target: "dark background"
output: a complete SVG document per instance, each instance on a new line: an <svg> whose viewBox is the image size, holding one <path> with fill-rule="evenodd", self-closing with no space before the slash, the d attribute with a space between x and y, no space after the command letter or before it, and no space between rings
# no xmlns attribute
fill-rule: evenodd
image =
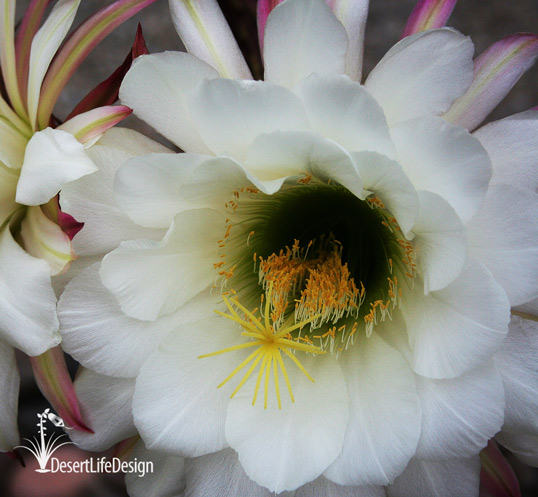
<svg viewBox="0 0 538 497"><path fill-rule="evenodd" d="M124 24L101 43L77 71L63 93L55 112L60 119L64 118L78 101L98 83L104 79L123 61L133 41L137 24L141 22L148 47L151 53L184 49L171 23L166 0L158 1ZM538 32L538 0L460 0L448 24L473 38L477 55L500 38L516 32ZM0 454L0 497L121 497L126 495L121 476L80 475L76 478L59 478L60 475L41 475ZM371 0L369 19L366 33L365 74L369 72L392 45L399 40L407 18L415 4L416 0ZM222 5L253 71L259 71L260 65L255 42L255 0L220 0ZM21 368L20 421L21 437L30 437L35 434L36 414L48 406L35 386L27 360L21 354L19 363ZM538 105L538 65L529 71L487 120L495 120ZM523 497L538 496L538 481L537 470L528 467L509 457L520 481ZM82 0L74 26L104 5L111 4L110 0ZM124 124L148 133L153 132L132 116ZM19 19L30 1L18 0L17 13ZM84 459L90 455L70 452L65 456L72 460L79 456ZM23 450L26 461L31 465L33 457ZM74 374L76 366L73 362L71 366Z"/></svg>

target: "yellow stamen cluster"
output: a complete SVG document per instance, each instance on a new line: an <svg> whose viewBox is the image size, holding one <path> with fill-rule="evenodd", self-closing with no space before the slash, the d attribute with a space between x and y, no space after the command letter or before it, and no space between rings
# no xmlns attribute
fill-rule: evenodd
<svg viewBox="0 0 538 497"><path fill-rule="evenodd" d="M270 318L271 312L270 308L272 288L270 286L265 305L265 312L262 320L239 303L236 297L229 299L223 294L223 300L231 314L215 311L218 314L239 324L244 330L241 335L250 339L249 341L208 354L198 357L204 358L251 347L257 347L254 351L232 371L224 381L219 384L218 388L222 387L244 368L250 364L250 366L239 383L231 394L232 399L251 375L255 369L259 365L252 405L255 405L262 380L264 381L264 408L267 408L270 374L273 369L275 391L279 408L281 410L281 401L279 383L279 368L283 375L292 401L294 403L294 398L286 367L283 360L282 353L290 359L309 380L314 381L293 352L300 351L315 354L325 353L317 347L288 338L292 332L305 326L317 317L277 329ZM243 312L245 317L241 317L235 308Z"/></svg>

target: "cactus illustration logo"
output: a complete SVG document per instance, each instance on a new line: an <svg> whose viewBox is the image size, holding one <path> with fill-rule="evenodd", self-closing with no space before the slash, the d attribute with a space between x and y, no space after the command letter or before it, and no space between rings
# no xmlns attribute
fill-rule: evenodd
<svg viewBox="0 0 538 497"><path fill-rule="evenodd" d="M36 469L37 472L46 473L52 471L47 468L49 460L54 452L61 447L68 444L73 444L73 442L67 441L58 444L59 440L68 435L64 434L59 435L53 434L47 438L47 429L46 424L49 420L55 427L65 427L64 421L60 417L53 413L48 408L42 413L38 413L37 416L40 421L36 424L39 428L39 441L34 435L33 440L25 439L32 447L22 446L18 446L15 448L23 448L31 452L36 458L39 464L39 469Z"/></svg>

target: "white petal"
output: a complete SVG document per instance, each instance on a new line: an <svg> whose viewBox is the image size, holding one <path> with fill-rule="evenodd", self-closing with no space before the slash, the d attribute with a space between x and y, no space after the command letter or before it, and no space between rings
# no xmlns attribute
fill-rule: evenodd
<svg viewBox="0 0 538 497"><path fill-rule="evenodd" d="M235 198L233 193L249 183L239 164L230 159L221 157L216 158L195 154L183 153L179 154L154 154L132 159L121 167L116 176L114 187L116 200L123 210L133 221L142 226L168 228L176 214L189 209L214 206L221 209L225 203Z"/></svg>
<svg viewBox="0 0 538 497"><path fill-rule="evenodd" d="M179 497L184 495L185 485L185 461L182 457L171 456L157 452L148 450L144 445L143 441L139 441L130 456L129 460L139 468L142 463L150 463L153 470L143 474L140 472L133 472L125 474L125 481L128 494L131 497Z"/></svg>
<svg viewBox="0 0 538 497"><path fill-rule="evenodd" d="M536 191L538 187L538 160L536 153L538 146L538 111L532 110L490 123L478 129L474 134L479 140L487 151L492 163L493 171L491 185L501 184L506 182L522 188L526 188Z"/></svg>
<svg viewBox="0 0 538 497"><path fill-rule="evenodd" d="M538 436L538 419L536 414L538 410L538 322L524 319L513 315L510 325L509 332L500 350L495 355L495 363L503 379L506 396L505 423L503 429L512 432L519 432Z"/></svg>
<svg viewBox="0 0 538 497"><path fill-rule="evenodd" d="M15 201L15 196L18 178L18 172L11 170L0 164L0 225L3 225L11 215L18 207Z"/></svg>
<svg viewBox="0 0 538 497"><path fill-rule="evenodd" d="M203 82L190 101L190 109L199 131L206 144L217 155L229 155L240 159L244 158L249 146L259 134L272 132L278 130L308 130L310 126L300 99L287 89L261 81L237 81L218 79Z"/></svg>
<svg viewBox="0 0 538 497"><path fill-rule="evenodd" d="M74 385L82 416L86 424L93 430L94 434L73 430L69 431L69 436L81 449L98 452L105 450L122 440L136 435L132 415L132 397L134 390L134 379L121 379L104 376L87 369L83 369L77 375Z"/></svg>
<svg viewBox="0 0 538 497"><path fill-rule="evenodd" d="M372 192L379 197L391 213L397 220L404 234L407 235L414 224L418 214L419 206L418 194L398 163L379 154L370 152L351 153L357 167L365 189Z"/></svg>
<svg viewBox="0 0 538 497"><path fill-rule="evenodd" d="M491 360L486 366L477 368L456 378L447 380L432 380L416 375L417 389L423 411L421 436L417 450L417 458L438 460L473 456L486 446L489 439L495 435L503 424L504 414L504 393L502 381Z"/></svg>
<svg viewBox="0 0 538 497"><path fill-rule="evenodd" d="M230 497L246 496L251 497L274 497L274 494L267 489L258 485L247 476L238 460L237 455L233 450L228 449L197 458L186 459L186 497L207 497L211 496ZM291 493L286 492L278 496L287 497L286 493L292 497Z"/></svg>
<svg viewBox="0 0 538 497"><path fill-rule="evenodd" d="M385 497L386 494L382 486L346 486L338 485L330 481L323 477L319 477L318 479L299 488L295 493L295 497Z"/></svg>
<svg viewBox="0 0 538 497"><path fill-rule="evenodd" d="M460 274L465 264L467 257L467 240L466 231L455 211L441 196L425 191L419 191L420 207L419 214L413 229L416 236L413 240L413 244L417 257L417 264L421 272L424 282L424 289L426 293L444 288Z"/></svg>
<svg viewBox="0 0 538 497"><path fill-rule="evenodd" d="M262 393L253 407L252 402L255 382L252 376L229 403L226 421L226 438L232 448L238 452L239 459L247 475L256 482L274 492L294 489L318 477L335 459L340 452L349 418L349 401L343 374L336 359L328 354L323 356L300 357L301 363L314 379L314 384L287 358L287 371L295 399L293 404L284 385L280 385L282 409L278 409L272 374L268 386L270 398L265 410Z"/></svg>
<svg viewBox="0 0 538 497"><path fill-rule="evenodd" d="M313 130L325 137L335 141L350 151L360 151L367 150L379 152L391 158L395 158L395 149L390 137L385 117L382 109L372 96L358 83L343 75L316 74L311 75L299 84L295 91L302 99Z"/></svg>
<svg viewBox="0 0 538 497"><path fill-rule="evenodd" d="M447 110L455 99L464 93L471 83L473 76L473 63L472 59L474 48L470 39L450 28L444 28L417 33L405 38L388 51L384 57L372 71L365 83L366 88L382 106L390 124L425 115L439 115Z"/></svg>
<svg viewBox="0 0 538 497"><path fill-rule="evenodd" d="M532 436L526 433L514 432L509 432L502 430L496 437L497 441L500 443L516 456L521 461L529 466L538 467L538 435Z"/></svg>
<svg viewBox="0 0 538 497"><path fill-rule="evenodd" d="M464 222L470 219L476 212L482 203L491 177L491 165L488 155L478 140L461 127L452 125L438 117L424 117L401 123L390 130L398 152L398 161L416 188L430 191L438 194L449 202Z"/></svg>
<svg viewBox="0 0 538 497"><path fill-rule="evenodd" d="M97 167L85 152L84 146L69 133L59 130L48 128L35 134L28 143L18 185L16 198L17 202L27 205L38 205L43 204L57 194L64 184L96 171Z"/></svg>
<svg viewBox="0 0 538 497"><path fill-rule="evenodd" d="M265 29L264 47L265 81L292 88L300 81L315 72L343 74L345 70L348 39L345 29L323 0L300 1L292 0L278 5L268 17Z"/></svg>
<svg viewBox="0 0 538 497"><path fill-rule="evenodd" d="M79 255L92 255L106 253L116 248L121 241L139 238L161 239L164 234L163 230L146 229L136 225L123 213L115 202L113 190L114 177L120 165L132 157L153 152L163 152L167 149L139 133L124 128L113 128L105 133L98 143L86 151L89 156L100 169L96 172L64 186L60 194L61 209L85 224L83 228L72 241L75 252Z"/></svg>
<svg viewBox="0 0 538 497"><path fill-rule="evenodd" d="M420 435L421 411L416 391L414 378L409 365L402 355L374 333L368 338L362 334L349 350L343 353L339 361L345 377L351 402L350 411L350 421L346 432L343 450L324 474L329 479L341 485L385 485L392 482L404 469L415 452Z"/></svg>
<svg viewBox="0 0 538 497"><path fill-rule="evenodd" d="M231 381L217 389L220 384L246 356L242 350L199 359L200 355L211 353L239 344L243 341L240 327L231 321L216 317L191 323L180 327L163 341L160 347L143 366L137 381L133 405L135 423L148 448L193 457L220 450L228 446L224 434L226 410L232 390ZM209 306L204 315L209 317L217 305L212 310Z"/></svg>
<svg viewBox="0 0 538 497"><path fill-rule="evenodd" d="M0 417L2 420L0 427L0 451L11 451L19 442L19 436L17 424L18 398L20 380L17 365L13 348L0 340L0 394L2 401L0 404Z"/></svg>
<svg viewBox="0 0 538 497"><path fill-rule="evenodd" d="M489 189L484 203L476 215L468 224L470 254L481 260L488 268L507 293L512 305L522 304L538 296L538 216L538 193L507 184L494 186Z"/></svg>
<svg viewBox="0 0 538 497"><path fill-rule="evenodd" d="M425 295L417 280L414 290L404 293L401 306L407 326L412 353L414 371L423 376L438 379L454 377L486 361L500 346L508 330L509 312L509 304L505 293L485 266L469 258L460 276L449 285L441 290Z"/></svg>
<svg viewBox="0 0 538 497"><path fill-rule="evenodd" d="M39 101L42 82L49 67L50 63L68 32L73 22L81 0L59 0L54 6L48 17L32 40L29 63L28 86L28 108L30 123L35 124Z"/></svg>
<svg viewBox="0 0 538 497"><path fill-rule="evenodd" d="M103 260L100 273L103 284L117 299L123 311L129 316L144 320L154 320L158 317L173 313L191 299L214 283L216 275L213 265L216 260L217 240L223 237L226 229L225 219L215 211L207 209L197 209L178 214L166 235L160 243L145 239L123 242L120 247L107 255Z"/></svg>
<svg viewBox="0 0 538 497"><path fill-rule="evenodd" d="M125 315L114 298L101 284L98 272L100 264L94 264L72 280L67 286L58 304L58 310L64 349L86 367L93 369L103 374L122 377L135 377L146 360L158 346L163 337L173 330L181 323L190 321L193 315L197 315L200 306L205 308L205 300L204 296L194 300L175 314L151 322L136 320Z"/></svg>
<svg viewBox="0 0 538 497"><path fill-rule="evenodd" d="M392 485L387 488L387 497L396 497L424 496L433 497L479 497L479 488L480 460L478 455L471 459L454 459L442 461L429 461L414 459L409 465L406 470Z"/></svg>
<svg viewBox="0 0 538 497"><path fill-rule="evenodd" d="M288 176L302 176L310 174L319 179L338 183L345 187L359 198L364 198L366 194L363 189L363 185L355 164L349 153L337 144L318 135L306 132L291 132L287 131L260 135L249 150L245 164L246 169L262 182L256 184L262 191L271 194L279 190Z"/></svg>
<svg viewBox="0 0 538 497"><path fill-rule="evenodd" d="M356 81L361 81L363 60L364 42L364 38L368 9L369 0L334 0L332 3L332 9L336 16L342 23L346 30L348 36L349 42L346 59L346 74Z"/></svg>
<svg viewBox="0 0 538 497"><path fill-rule="evenodd" d="M49 219L43 212L40 206L30 206L27 210L26 215L21 224L21 235L24 245L25 250L34 257L45 260L49 264L52 275L56 275L67 269L68 265L74 257L69 236L64 233L59 225Z"/></svg>
<svg viewBox="0 0 538 497"><path fill-rule="evenodd" d="M50 348L59 344L58 321L56 314L56 298L51 286L49 265L45 261L34 258L24 251L13 238L7 225L3 230L0 236L0 333L6 342L32 356L40 355Z"/></svg>
<svg viewBox="0 0 538 497"><path fill-rule="evenodd" d="M189 54L177 52L164 52L164 53L140 56L134 62L132 67L123 80L120 90L120 96L122 103L133 109L136 116L143 120L176 145L186 151L201 153L207 153L208 149L200 137L196 128L192 121L187 104L188 95L204 80L218 78L218 74L212 67Z"/></svg>
<svg viewBox="0 0 538 497"><path fill-rule="evenodd" d="M0 142L2 143L2 147L0 147L0 165L4 165L13 169L19 169L22 167L26 146L28 142L28 138L22 134L15 128L11 126L2 120L0 120Z"/></svg>
<svg viewBox="0 0 538 497"><path fill-rule="evenodd" d="M243 56L235 40L231 30L216 0L169 0L173 23L188 52L212 66L224 77L234 79L251 79L252 76Z"/></svg>

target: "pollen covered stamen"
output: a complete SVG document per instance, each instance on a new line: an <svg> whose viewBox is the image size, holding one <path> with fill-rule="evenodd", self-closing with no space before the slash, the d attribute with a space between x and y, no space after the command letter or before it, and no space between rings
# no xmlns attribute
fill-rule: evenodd
<svg viewBox="0 0 538 497"><path fill-rule="evenodd" d="M273 368L275 391L279 408L281 410L281 402L279 382L279 368L283 375L292 401L294 403L294 398L286 367L282 358L281 352L287 356L310 381L314 382L314 379L310 376L294 353L300 351L315 354L324 354L320 348L288 338L294 330L299 329L312 322L317 316L289 326L283 326L277 327L271 317L270 304L272 300L272 285L270 285L268 291L263 318L259 318L242 306L236 298L229 299L223 294L224 302L231 314L218 311L214 312L241 325L244 331L241 335L249 338L249 341L208 354L203 355L198 358L206 358L246 348L257 347L257 349L253 352L242 362L219 384L218 388L222 387L249 364L251 365L231 395L231 399L235 396L261 362L258 371L252 405L256 402L261 383L264 378L264 408L267 408L268 401L269 379ZM240 316L236 309L244 313L244 317Z"/></svg>

